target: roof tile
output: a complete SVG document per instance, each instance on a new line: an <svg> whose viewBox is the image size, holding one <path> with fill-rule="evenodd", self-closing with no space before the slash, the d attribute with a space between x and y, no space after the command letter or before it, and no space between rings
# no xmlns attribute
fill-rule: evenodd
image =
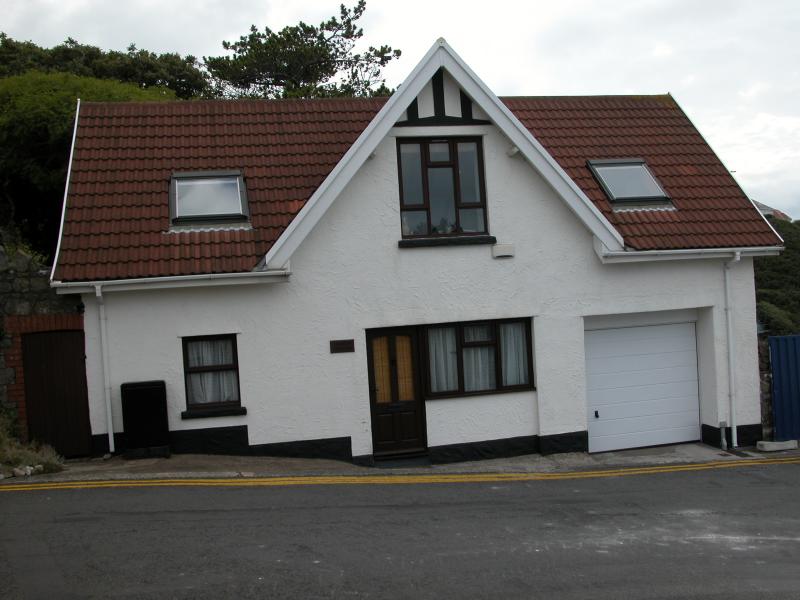
<svg viewBox="0 0 800 600"><path fill-rule="evenodd" d="M155 103L84 103L81 108L62 240L55 277L64 281L102 280L252 270L384 104L385 98L361 99L202 101ZM774 245L781 243L670 96L611 96L607 97L516 97L503 100L621 234L628 246L639 250ZM177 170L240 169L246 182L252 229L170 233L168 194L171 174ZM586 165L588 159L642 157L670 195L677 211L615 211Z"/></svg>

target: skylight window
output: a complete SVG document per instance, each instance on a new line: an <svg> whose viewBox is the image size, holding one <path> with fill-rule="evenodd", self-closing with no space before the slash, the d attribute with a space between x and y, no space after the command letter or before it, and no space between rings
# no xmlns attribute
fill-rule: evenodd
<svg viewBox="0 0 800 600"><path fill-rule="evenodd" d="M668 202L669 198L654 177L642 159L621 159L619 160L601 160L589 161L588 165L609 198L612 202L627 203L647 203Z"/></svg>
<svg viewBox="0 0 800 600"><path fill-rule="evenodd" d="M210 172L177 173L172 176L170 192L170 203L172 222L177 224L198 221L209 222L247 220L248 212L245 188L241 174L237 171Z"/></svg>

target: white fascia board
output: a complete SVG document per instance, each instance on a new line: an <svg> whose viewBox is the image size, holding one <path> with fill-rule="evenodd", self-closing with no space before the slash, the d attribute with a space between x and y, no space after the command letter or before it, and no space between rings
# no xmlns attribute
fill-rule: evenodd
<svg viewBox="0 0 800 600"><path fill-rule="evenodd" d="M692 249L658 250L639 251L635 250L619 251L611 251L596 237L594 243L594 249L603 264L609 264L662 261L666 260L729 259L738 254L743 257L768 256L778 255L784 248L780 246L768 247L743 247Z"/></svg>
<svg viewBox="0 0 800 600"><path fill-rule="evenodd" d="M443 65L466 93L487 115L545 180L567 204L576 215L607 247L620 250L624 248L623 238L619 233L532 134L511 111L449 46L445 45L450 60Z"/></svg>
<svg viewBox="0 0 800 600"><path fill-rule="evenodd" d="M318 188L268 252L257 268L282 268L289 260L294 252L319 221L337 197L373 152L406 110L411 101L417 97L426 83L431 79L440 66L444 40L439 40L430 50L373 119Z"/></svg>
<svg viewBox="0 0 800 600"><path fill-rule="evenodd" d="M59 256L63 233L67 201L69 189L74 150L79 118L81 100L78 98L76 104L76 108L74 124L67 171L66 180L63 198L62 208L57 246L49 278L52 284L54 274Z"/></svg>
<svg viewBox="0 0 800 600"><path fill-rule="evenodd" d="M239 273L209 274L178 276L78 282L68 282L52 281L50 285L55 288L57 294L75 294L94 293L100 286L104 293L130 291L182 288L211 287L220 286L262 284L288 281L291 272L287 270L273 270L271 271L258 271Z"/></svg>
<svg viewBox="0 0 800 600"><path fill-rule="evenodd" d="M379 144L390 132L412 102L440 67L444 67L459 86L488 116L564 200L581 221L609 248L623 250L623 238L596 207L525 127L486 85L477 76L441 37L430 49L411 73L373 119L318 188L261 261L258 268L280 268L284 265Z"/></svg>

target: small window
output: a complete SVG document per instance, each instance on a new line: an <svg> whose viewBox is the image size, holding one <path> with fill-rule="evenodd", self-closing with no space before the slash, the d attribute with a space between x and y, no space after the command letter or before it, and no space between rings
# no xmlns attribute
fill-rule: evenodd
<svg viewBox="0 0 800 600"><path fill-rule="evenodd" d="M532 360L529 350L531 346L530 319L430 326L426 328L428 362L428 397L445 397L480 394L533 388Z"/></svg>
<svg viewBox="0 0 800 600"><path fill-rule="evenodd" d="M588 165L609 198L612 202L633 203L668 202L669 198L647 167L644 161L640 159L622 159L618 160L603 160L589 161Z"/></svg>
<svg viewBox="0 0 800 600"><path fill-rule="evenodd" d="M240 406L238 359L235 334L183 338L183 352L187 409L199 411L210 411Z"/></svg>
<svg viewBox="0 0 800 600"><path fill-rule="evenodd" d="M398 139L398 153L401 205L401 228L403 238L482 234L487 233L485 191L481 140L477 138L450 138L446 139Z"/></svg>
<svg viewBox="0 0 800 600"><path fill-rule="evenodd" d="M189 223L197 221L215 222L239 221L248 219L248 211L246 193L243 178L239 172L224 171L219 172L177 173L172 176L170 192L171 215L173 223Z"/></svg>

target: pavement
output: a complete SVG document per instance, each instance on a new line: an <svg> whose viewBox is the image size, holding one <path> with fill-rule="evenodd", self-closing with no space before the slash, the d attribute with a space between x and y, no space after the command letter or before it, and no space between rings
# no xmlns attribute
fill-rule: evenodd
<svg viewBox="0 0 800 600"><path fill-rule="evenodd" d="M776 452L760 452L753 448L743 448L728 452L700 443L689 443L595 454L581 453L567 453L544 456L536 454L507 458L433 465L397 462L391 467L365 467L342 461L317 459L185 454L175 454L168 458L149 458L129 460L120 456L66 461L65 470L59 473L35 475L23 478L8 478L0 482L0 486L56 482L137 480L266 478L264 477L337 477L402 475L495 474L548 474L675 465L699 465L711 463L732 463L750 460L800 457L800 450Z"/></svg>
<svg viewBox="0 0 800 600"><path fill-rule="evenodd" d="M561 600L708 600L797 599L800 595L800 457L724 457L712 448L688 445L623 453L619 456L523 457L510 460L407 469L421 475L396 475L397 469L360 469L345 464L263 459L180 457L151 463L110 461L105 465L147 476L184 466L183 477L199 468L258 469L273 476L187 481L183 479L37 484L16 492L8 485L0 495L0 596L3 600L91 598L148 599L173 598L433 599L450 598L557 598ZM330 467L358 475L309 476ZM293 467L296 476L284 479L273 474ZM545 466L553 472L520 472ZM71 463L69 473L90 465Z"/></svg>

